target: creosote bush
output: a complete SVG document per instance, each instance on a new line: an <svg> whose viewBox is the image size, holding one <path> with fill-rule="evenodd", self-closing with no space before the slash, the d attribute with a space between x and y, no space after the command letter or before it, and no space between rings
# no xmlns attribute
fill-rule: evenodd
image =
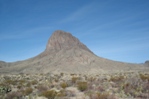
<svg viewBox="0 0 149 99"><path fill-rule="evenodd" d="M64 89L68 86L66 82L64 82L59 85Z"/></svg>
<svg viewBox="0 0 149 99"><path fill-rule="evenodd" d="M76 83L76 82L78 79L78 77L72 77L72 83Z"/></svg>
<svg viewBox="0 0 149 99"><path fill-rule="evenodd" d="M55 99L55 98L57 94L57 92L53 90L47 90L49 91L45 91L41 93L41 96L43 96L49 99Z"/></svg>
<svg viewBox="0 0 149 99"><path fill-rule="evenodd" d="M144 80L148 80L149 82L149 75L147 74L140 74L140 78L144 81Z"/></svg>
<svg viewBox="0 0 149 99"><path fill-rule="evenodd" d="M32 85L36 85L38 83L37 80L33 80L31 83Z"/></svg>
<svg viewBox="0 0 149 99"><path fill-rule="evenodd" d="M78 82L77 85L79 86L77 86L80 91L84 91L87 90L88 87L87 82Z"/></svg>

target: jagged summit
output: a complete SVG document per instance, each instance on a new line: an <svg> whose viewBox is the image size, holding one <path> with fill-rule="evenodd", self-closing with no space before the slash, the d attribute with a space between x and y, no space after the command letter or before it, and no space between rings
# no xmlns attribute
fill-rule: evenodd
<svg viewBox="0 0 149 99"><path fill-rule="evenodd" d="M65 50L69 49L74 48L79 48L83 49L92 53L87 47L83 44L75 37L70 33L60 30L58 30L54 32L48 41L48 43L46 47L46 51L52 51L50 50L59 51L63 49L67 49Z"/></svg>

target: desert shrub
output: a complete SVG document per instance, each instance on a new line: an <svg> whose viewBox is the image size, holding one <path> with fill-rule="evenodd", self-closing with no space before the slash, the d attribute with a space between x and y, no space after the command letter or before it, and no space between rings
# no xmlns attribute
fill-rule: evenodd
<svg viewBox="0 0 149 99"><path fill-rule="evenodd" d="M30 88L26 88L24 91L24 95L28 95L32 93L33 91L33 89L29 87Z"/></svg>
<svg viewBox="0 0 149 99"><path fill-rule="evenodd" d="M76 83L76 82L78 79L78 77L72 77L72 83Z"/></svg>
<svg viewBox="0 0 149 99"><path fill-rule="evenodd" d="M31 87L31 83L29 81L26 85L26 87Z"/></svg>
<svg viewBox="0 0 149 99"><path fill-rule="evenodd" d="M89 94L89 96L90 98L88 99L99 99L97 95L94 93L93 94Z"/></svg>
<svg viewBox="0 0 149 99"><path fill-rule="evenodd" d="M0 88L2 86L6 86L8 85L4 82L1 82L0 84Z"/></svg>
<svg viewBox="0 0 149 99"><path fill-rule="evenodd" d="M138 96L139 98L140 99L149 99L149 94L147 93L143 93Z"/></svg>
<svg viewBox="0 0 149 99"><path fill-rule="evenodd" d="M4 83L10 85L16 85L16 81L14 80L8 79L7 81L6 79Z"/></svg>
<svg viewBox="0 0 149 99"><path fill-rule="evenodd" d="M45 91L41 93L41 96L43 96L49 99L54 99L56 97L57 93L56 91L52 90L47 90L49 91Z"/></svg>
<svg viewBox="0 0 149 99"><path fill-rule="evenodd" d="M68 86L66 82L64 82L59 85L64 89Z"/></svg>
<svg viewBox="0 0 149 99"><path fill-rule="evenodd" d="M149 82L149 75L147 74L140 74L140 78L144 81L144 80L148 80Z"/></svg>
<svg viewBox="0 0 149 99"><path fill-rule="evenodd" d="M23 99L21 97L24 95L20 92L12 92L7 94L5 99Z"/></svg>
<svg viewBox="0 0 149 99"><path fill-rule="evenodd" d="M33 85L36 85L38 83L37 80L35 80L31 81L32 86Z"/></svg>
<svg viewBox="0 0 149 99"><path fill-rule="evenodd" d="M105 91L106 89L102 86L97 86L95 89L101 92Z"/></svg>
<svg viewBox="0 0 149 99"><path fill-rule="evenodd" d="M97 95L96 99L116 99L116 97L115 96L110 94L107 92L102 93L98 92L95 94Z"/></svg>
<svg viewBox="0 0 149 99"><path fill-rule="evenodd" d="M93 77L90 77L88 80L91 82L95 81L97 79Z"/></svg>
<svg viewBox="0 0 149 99"><path fill-rule="evenodd" d="M78 82L77 85L79 86L77 86L80 91L84 91L87 90L88 87L87 82Z"/></svg>
<svg viewBox="0 0 149 99"><path fill-rule="evenodd" d="M8 93L12 91L10 86L0 86L0 94L3 94Z"/></svg>
<svg viewBox="0 0 149 99"><path fill-rule="evenodd" d="M54 88L55 86L56 85L52 84L51 83L50 88Z"/></svg>
<svg viewBox="0 0 149 99"><path fill-rule="evenodd" d="M89 90L85 92L85 96L86 95L90 97L90 99L94 99L96 98L92 98L92 95L95 93L93 92L95 91Z"/></svg>
<svg viewBox="0 0 149 99"><path fill-rule="evenodd" d="M20 89L23 87L20 85L18 85L17 88Z"/></svg>
<svg viewBox="0 0 149 99"><path fill-rule="evenodd" d="M70 74L71 76L75 76L77 74Z"/></svg>
<svg viewBox="0 0 149 99"><path fill-rule="evenodd" d="M2 77L6 80L11 80L11 77L7 76Z"/></svg>
<svg viewBox="0 0 149 99"><path fill-rule="evenodd" d="M18 81L20 85L24 85L27 81L23 79Z"/></svg>
<svg viewBox="0 0 149 99"><path fill-rule="evenodd" d="M124 76L111 76L110 81L116 82L120 82L120 81L124 80Z"/></svg>
<svg viewBox="0 0 149 99"><path fill-rule="evenodd" d="M106 93L101 93L100 92L96 93L98 98L99 99L107 99L108 98L108 94Z"/></svg>
<svg viewBox="0 0 149 99"><path fill-rule="evenodd" d="M55 78L54 80L55 82L59 82L59 80Z"/></svg>
<svg viewBox="0 0 149 99"><path fill-rule="evenodd" d="M65 75L63 74L65 73L60 73L61 76Z"/></svg>
<svg viewBox="0 0 149 99"><path fill-rule="evenodd" d="M64 90L59 90L61 91L57 93L57 97L62 97L66 96L66 91Z"/></svg>
<svg viewBox="0 0 149 99"><path fill-rule="evenodd" d="M71 80L67 80L67 84L68 86L72 86L73 84Z"/></svg>
<svg viewBox="0 0 149 99"><path fill-rule="evenodd" d="M90 99L109 99L108 97L110 96L106 93L102 93L98 92L96 93L92 93L89 95ZM109 98L111 99L113 98Z"/></svg>
<svg viewBox="0 0 149 99"><path fill-rule="evenodd" d="M71 97L75 97L76 95L75 91L71 90L66 90L66 96Z"/></svg>
<svg viewBox="0 0 149 99"><path fill-rule="evenodd" d="M94 87L92 83L90 81L88 84L88 90L94 90Z"/></svg>
<svg viewBox="0 0 149 99"><path fill-rule="evenodd" d="M147 82L142 82L142 86L139 87L142 87L142 92L144 93L149 92L149 81Z"/></svg>
<svg viewBox="0 0 149 99"><path fill-rule="evenodd" d="M48 88L47 87L42 85L38 85L37 88L39 92L47 91Z"/></svg>

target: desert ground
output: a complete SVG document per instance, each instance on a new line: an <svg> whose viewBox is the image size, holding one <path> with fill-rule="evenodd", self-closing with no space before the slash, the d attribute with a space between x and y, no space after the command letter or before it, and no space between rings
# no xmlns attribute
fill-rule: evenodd
<svg viewBox="0 0 149 99"><path fill-rule="evenodd" d="M64 73L54 74L49 73L45 74L15 74L8 74L0 75L0 84L1 88L3 87L0 94L1 99L149 99L149 73L147 72L122 72L124 73L118 72L120 73L106 74L91 75L75 74L68 74Z"/></svg>

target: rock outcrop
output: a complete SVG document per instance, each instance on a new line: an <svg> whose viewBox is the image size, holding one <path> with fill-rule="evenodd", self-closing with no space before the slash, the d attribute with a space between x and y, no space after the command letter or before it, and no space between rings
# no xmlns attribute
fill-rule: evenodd
<svg viewBox="0 0 149 99"><path fill-rule="evenodd" d="M69 33L59 30L58 30L54 32L48 41L48 43L46 47L46 51L48 52L54 50L55 51L59 51L63 49L67 50L73 48L78 48L88 51L92 53L85 45L80 42L77 38L73 36Z"/></svg>

